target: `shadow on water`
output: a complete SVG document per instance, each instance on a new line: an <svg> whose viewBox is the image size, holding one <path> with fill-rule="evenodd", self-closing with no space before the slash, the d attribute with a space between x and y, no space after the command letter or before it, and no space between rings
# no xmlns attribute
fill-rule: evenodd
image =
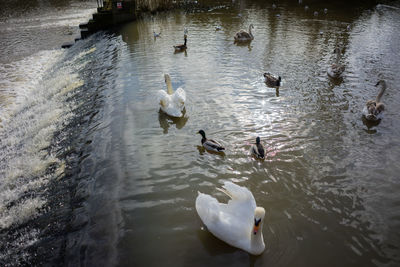
<svg viewBox="0 0 400 267"><path fill-rule="evenodd" d="M363 114L362 116L362 120L363 124L368 128L364 130L369 134L373 134L377 133L377 130L373 128L379 125L381 121L381 119L376 120L374 121L366 119L366 118Z"/></svg>
<svg viewBox="0 0 400 267"><path fill-rule="evenodd" d="M197 236L202 245L209 254L213 256L224 254L229 254L234 252L239 249L233 247L229 245L217 238L213 235L207 230L200 230L200 229L196 231Z"/></svg>
<svg viewBox="0 0 400 267"><path fill-rule="evenodd" d="M199 152L200 155L204 155L206 153L216 155L222 157L220 158L225 158L226 156L225 152L221 151L223 152L217 152L208 150L203 147L204 146L198 145L197 148Z"/></svg>
<svg viewBox="0 0 400 267"><path fill-rule="evenodd" d="M174 54L184 54L185 57L189 56L188 55L188 54L187 50L189 49L185 49L183 50L176 50L175 49Z"/></svg>
<svg viewBox="0 0 400 267"><path fill-rule="evenodd" d="M196 235L204 250L209 256L214 259L212 264L217 264L224 265L226 257L232 258L233 260L231 266L247 266L251 267L255 266L262 261L260 256L251 255L244 251L240 249L233 247L217 238L208 231L204 225L204 229L196 231ZM202 266L197 263L196 258L188 257L187 261L192 263L190 265L197 266Z"/></svg>
<svg viewBox="0 0 400 267"><path fill-rule="evenodd" d="M159 116L158 116L160 127L163 128L163 133L166 134L168 133L169 128L173 125L175 125L177 129L182 129L188 121L189 117L185 116L186 112L186 109L184 109L182 113L183 113L182 117L172 117L160 110L159 111Z"/></svg>
<svg viewBox="0 0 400 267"><path fill-rule="evenodd" d="M251 44L252 41L247 41L245 42L241 41L243 42L238 42L234 41L233 44L239 47L248 47L248 51L252 51L253 46Z"/></svg>

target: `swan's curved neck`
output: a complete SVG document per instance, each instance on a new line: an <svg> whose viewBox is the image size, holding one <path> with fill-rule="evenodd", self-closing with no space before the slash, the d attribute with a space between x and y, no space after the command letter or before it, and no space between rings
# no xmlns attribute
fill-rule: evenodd
<svg viewBox="0 0 400 267"><path fill-rule="evenodd" d="M255 236L252 228L252 230L250 234L251 236L251 247L252 251L261 251L263 250L265 246L264 243L262 230L263 224L263 220L262 220L259 226L259 230Z"/></svg>
<svg viewBox="0 0 400 267"><path fill-rule="evenodd" d="M339 64L340 59L341 55L340 56L340 51L337 52L336 60L336 64Z"/></svg>
<svg viewBox="0 0 400 267"><path fill-rule="evenodd" d="M382 83L381 85L381 89L376 98L376 103L379 103L382 96L383 96L384 92L386 89L386 83Z"/></svg>
<svg viewBox="0 0 400 267"><path fill-rule="evenodd" d="M251 31L251 24L249 27L249 34L253 39L253 35Z"/></svg>
<svg viewBox="0 0 400 267"><path fill-rule="evenodd" d="M167 92L170 96L171 95L174 93L173 90L172 85L170 79L167 79L166 82L167 88Z"/></svg>

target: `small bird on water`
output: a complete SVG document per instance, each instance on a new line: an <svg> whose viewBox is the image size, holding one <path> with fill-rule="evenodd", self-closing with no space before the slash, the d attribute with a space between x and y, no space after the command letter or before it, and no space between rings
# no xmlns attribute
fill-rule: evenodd
<svg viewBox="0 0 400 267"><path fill-rule="evenodd" d="M251 145L251 151L252 155L260 159L264 159L265 157L265 152L263 147L260 141L260 137L257 137L256 139L256 143Z"/></svg>
<svg viewBox="0 0 400 267"><path fill-rule="evenodd" d="M199 130L198 133L199 134L202 136L201 142L204 148L211 151L217 152L221 152L226 149L221 145L221 144L216 141L211 139L207 139L206 136L205 132L203 130Z"/></svg>

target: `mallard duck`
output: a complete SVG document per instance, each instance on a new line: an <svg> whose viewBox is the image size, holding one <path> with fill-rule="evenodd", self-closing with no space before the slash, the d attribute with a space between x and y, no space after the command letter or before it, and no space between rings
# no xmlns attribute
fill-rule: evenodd
<svg viewBox="0 0 400 267"><path fill-rule="evenodd" d="M234 247L239 248L251 254L256 255L262 254L265 248L262 231L265 214L264 208L256 206L255 200L252 194L247 188L239 186L231 182L225 182L222 189L216 188L231 198L227 204L223 203L219 203L217 199L209 195L198 192L195 204L196 210L200 218L210 232L216 237Z"/></svg>
<svg viewBox="0 0 400 267"><path fill-rule="evenodd" d="M341 76L345 69L345 66L341 65L339 62L341 55L340 49L338 48L337 47L334 51L337 55L335 63L333 63L327 71L328 76L329 76L332 78L338 78Z"/></svg>
<svg viewBox="0 0 400 267"><path fill-rule="evenodd" d="M382 112L384 111L384 105L381 101L381 97L382 97L386 89L386 82L383 80L381 80L377 82L376 86L381 85L381 88L375 100L369 100L366 104L363 110L363 114L367 120L372 121L377 121L381 119Z"/></svg>
<svg viewBox="0 0 400 267"><path fill-rule="evenodd" d="M222 146L222 145L215 141L211 139L207 139L206 136L205 132L203 130L199 130L198 135L199 133L202 137L201 142L203 146L206 150L208 150L216 152L221 152L226 149Z"/></svg>
<svg viewBox="0 0 400 267"><path fill-rule="evenodd" d="M260 159L264 159L265 158L265 154L264 149L261 143L260 142L260 137L257 137L256 139L256 143L251 145L251 151L252 155Z"/></svg>
<svg viewBox="0 0 400 267"><path fill-rule="evenodd" d="M157 33L154 31L153 30L153 34L154 38L161 37L161 32Z"/></svg>
<svg viewBox="0 0 400 267"><path fill-rule="evenodd" d="M180 44L180 45L173 46L175 50L175 52L181 52L187 49L187 36L188 35L184 34L184 44Z"/></svg>
<svg viewBox="0 0 400 267"><path fill-rule="evenodd" d="M183 111L185 107L184 105L186 100L186 96L185 92L182 88L178 88L174 93L172 86L171 81L169 74L165 74L164 76L165 78L165 82L167 86L167 93L163 90L159 90L158 93L158 99L160 107L161 110L167 114L172 117L180 117L183 115Z"/></svg>
<svg viewBox="0 0 400 267"><path fill-rule="evenodd" d="M271 86L280 86L281 80L281 76L278 76L278 78L275 77L269 73L264 73L263 75L265 79L265 83L266 83Z"/></svg>
<svg viewBox="0 0 400 267"><path fill-rule="evenodd" d="M254 28L253 24L250 24L249 27L249 32L247 32L243 30L238 31L234 37L235 42L245 42L250 41L254 39L254 37L251 31L252 28Z"/></svg>

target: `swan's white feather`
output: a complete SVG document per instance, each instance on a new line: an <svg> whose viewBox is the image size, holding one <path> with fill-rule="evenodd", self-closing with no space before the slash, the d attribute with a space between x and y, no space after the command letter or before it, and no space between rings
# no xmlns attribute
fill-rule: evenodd
<svg viewBox="0 0 400 267"><path fill-rule="evenodd" d="M184 114L182 112L184 108L184 104L186 100L186 96L185 92L182 88L178 88L172 95L170 95L165 91L160 89L157 93L157 98L160 105L161 110L170 116L175 117L180 117Z"/></svg>
<svg viewBox="0 0 400 267"><path fill-rule="evenodd" d="M217 199L208 195L199 192L196 202L196 209L201 219L211 233L218 238L231 245L240 248L253 254L258 254L262 252L265 246L263 242L256 248L252 246L251 239L252 241L251 232L253 228L256 205L255 199L252 194L247 188L239 186L231 182L225 182L223 188L219 190L227 195L231 198L227 204L223 203L219 203Z"/></svg>

